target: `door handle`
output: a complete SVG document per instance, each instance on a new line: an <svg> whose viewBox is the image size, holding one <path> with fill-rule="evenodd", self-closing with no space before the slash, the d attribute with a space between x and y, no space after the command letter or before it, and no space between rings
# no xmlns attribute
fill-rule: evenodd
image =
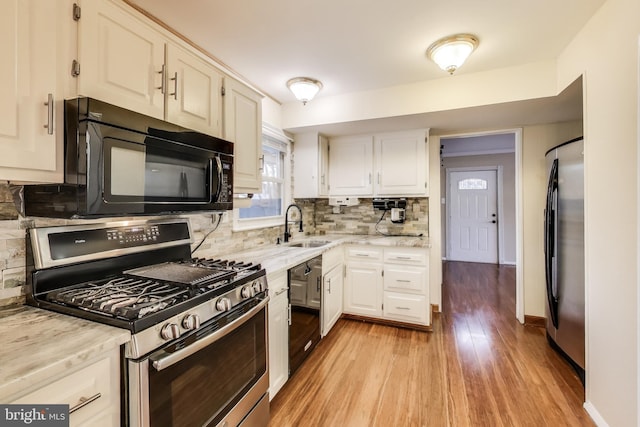
<svg viewBox="0 0 640 427"><path fill-rule="evenodd" d="M492 220L491 223L495 223L494 224L498 222L496 220Z"/></svg>
<svg viewBox="0 0 640 427"><path fill-rule="evenodd" d="M47 131L48 135L53 135L53 131L54 131L53 125L54 117L53 118L54 110L54 104L53 95L54 94L50 93L48 95L47 102L44 103L44 106L47 106L47 123L43 127L48 130Z"/></svg>
<svg viewBox="0 0 640 427"><path fill-rule="evenodd" d="M174 91L173 93L169 93L169 96L173 96L175 100L178 100L178 73L176 72L174 72L174 77L173 77L168 80L174 81Z"/></svg>

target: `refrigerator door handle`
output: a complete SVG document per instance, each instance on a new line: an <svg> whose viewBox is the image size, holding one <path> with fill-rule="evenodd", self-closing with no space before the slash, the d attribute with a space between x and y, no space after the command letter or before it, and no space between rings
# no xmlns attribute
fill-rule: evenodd
<svg viewBox="0 0 640 427"><path fill-rule="evenodd" d="M547 296L552 323L555 328L558 329L558 304L556 268L556 243L557 207L558 177L558 159L555 159L550 170L545 212L544 233L545 273Z"/></svg>

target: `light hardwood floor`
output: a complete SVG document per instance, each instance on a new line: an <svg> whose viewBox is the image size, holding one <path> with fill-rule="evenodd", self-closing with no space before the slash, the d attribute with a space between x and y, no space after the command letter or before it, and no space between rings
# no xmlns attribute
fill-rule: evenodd
<svg viewBox="0 0 640 427"><path fill-rule="evenodd" d="M341 319L283 388L271 403L271 427L293 426L594 426L582 405L584 394L580 381L568 364L547 345L543 328L522 326L515 318L515 268L483 264L449 262L444 264L443 311L434 317L433 332L424 332Z"/></svg>

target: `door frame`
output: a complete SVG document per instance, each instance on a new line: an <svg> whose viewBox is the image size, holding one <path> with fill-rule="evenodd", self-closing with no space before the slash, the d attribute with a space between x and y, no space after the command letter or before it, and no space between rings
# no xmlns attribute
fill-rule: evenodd
<svg viewBox="0 0 640 427"><path fill-rule="evenodd" d="M498 219L497 236L497 259L499 264L504 264L504 228L502 219L503 217L503 183L502 185L503 173L502 166L497 165L495 166L459 167L445 168L446 180L445 196L446 218L447 227L446 228L446 258L448 259L451 252L451 236L452 232L451 213L451 191L450 187L451 179L451 174L456 172L483 171L496 171L496 204Z"/></svg>
<svg viewBox="0 0 640 427"><path fill-rule="evenodd" d="M524 209L522 192L523 188L522 155L523 147L522 140L523 128L508 128L506 129L482 132L473 132L453 134L439 135L439 139L444 139L458 137L469 137L510 133L514 134L515 144L515 200L516 242L516 317L521 324L524 324L524 286L523 239ZM434 154L438 154L437 150Z"/></svg>

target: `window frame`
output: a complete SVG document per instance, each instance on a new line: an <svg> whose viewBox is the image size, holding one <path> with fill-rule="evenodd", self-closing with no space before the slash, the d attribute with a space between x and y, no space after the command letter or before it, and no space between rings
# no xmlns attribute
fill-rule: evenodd
<svg viewBox="0 0 640 427"><path fill-rule="evenodd" d="M282 211L281 215L267 217L240 219L239 207L234 207L233 212L233 231L239 231L268 228L284 224L284 215L286 207L291 203L291 141L283 134L267 131L263 127L261 147L266 146L279 150L284 153L283 166L283 178ZM263 176L260 181L264 180Z"/></svg>

